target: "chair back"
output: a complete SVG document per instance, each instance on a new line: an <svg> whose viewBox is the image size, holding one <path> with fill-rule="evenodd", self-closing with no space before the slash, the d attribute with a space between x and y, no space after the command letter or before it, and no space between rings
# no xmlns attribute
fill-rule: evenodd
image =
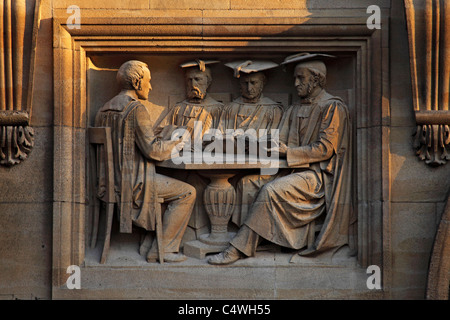
<svg viewBox="0 0 450 320"><path fill-rule="evenodd" d="M90 127L88 130L89 143L91 147L91 156L95 159L93 171L92 173L95 178L94 181L94 189L98 198L102 201L108 203L115 203L116 199L114 189L115 184L114 177L114 166L112 142L111 129L110 127Z"/></svg>

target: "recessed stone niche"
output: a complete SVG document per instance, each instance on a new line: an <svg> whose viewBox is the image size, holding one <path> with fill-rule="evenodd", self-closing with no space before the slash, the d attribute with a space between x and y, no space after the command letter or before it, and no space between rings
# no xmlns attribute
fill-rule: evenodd
<svg viewBox="0 0 450 320"><path fill-rule="evenodd" d="M63 19L54 19L55 168L54 187L53 293L55 298L317 298L358 298L382 295L382 291L374 293L366 288L366 266L373 264L383 265L382 255L389 251L389 243L383 242L383 223L389 209L382 204L387 192L380 187L386 176L383 160L383 142L387 139L382 120L386 108L381 99L386 95L382 83L388 61L382 54L381 31L367 29L363 19L346 28L329 24L327 18L314 25L299 25L288 19L280 21L263 18L245 22L241 20L200 22L195 19L168 24L143 19L132 24L125 18L86 18L82 29L69 29ZM138 251L142 231L136 228L131 235L118 233L117 224L113 224L110 253L107 264L99 264L100 246L94 249L89 248L91 192L89 188L88 151L85 128L93 125L93 119L98 109L119 91L115 77L116 71L124 61L135 59L148 63L152 76L152 89L147 106L154 112L162 113L168 106L183 99L185 87L180 63L195 59L216 59L222 62L212 67L213 81L208 93L217 100L227 103L239 95L238 81L223 63L238 59L268 59L280 64L286 56L299 52L321 52L336 55L336 59L328 63L327 90L331 93L342 97L349 107L352 116L355 154L353 161L354 183L353 203L358 214L358 254L348 258L346 248L334 254L326 254L319 258L302 258L293 263L288 262L294 253L268 244L256 256L226 267L210 266L204 260L191 258L180 264L148 264ZM268 72L264 95L288 107L296 98L291 67L279 67ZM81 265L82 290L68 290L65 285L68 265ZM188 229L184 241L195 239L201 231ZM197 26L203 24L201 36L191 34ZM389 281L387 269L385 279Z"/></svg>

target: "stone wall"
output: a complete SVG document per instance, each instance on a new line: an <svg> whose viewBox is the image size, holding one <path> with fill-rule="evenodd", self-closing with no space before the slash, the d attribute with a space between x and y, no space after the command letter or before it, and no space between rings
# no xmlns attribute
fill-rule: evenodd
<svg viewBox="0 0 450 320"><path fill-rule="evenodd" d="M257 19L266 18L275 23L296 19L298 25L319 18L338 17L349 22L365 20L368 15L365 9L370 5L377 4L382 9L382 18L389 23L386 33L381 30L382 48L378 53L390 63L382 65L384 73L388 75L380 85L384 88L380 105L384 106L380 126L382 134L365 143L376 143L381 139L382 150L377 147L366 157L383 168L378 168L382 174L380 185L373 192L381 195L366 203L375 208L383 208L372 212L383 215L371 217L375 223L382 224L382 234L374 235L372 241L382 241L381 264L386 286L384 294L376 297L402 299L424 299L428 266L436 229L445 205L449 187L450 168L448 164L435 168L426 165L416 157L413 145L413 135L416 129L412 105L407 32L403 0L332 1L320 0L270 1L260 0L256 1L220 0L207 2L194 0L143 0L127 1L43 0L42 5L36 57L36 68L31 126L35 129L35 145L28 159L21 164L8 168L0 166L0 216L2 220L0 231L0 298L11 299L49 299L54 298L52 273L55 259L54 239L60 226L55 225L54 212L66 204L64 199L55 199L55 189L59 188L54 182L66 177L54 177L54 154L59 154L58 145L54 144L56 129L65 126L54 119L55 100L54 85L55 72L65 72L54 67L53 48L58 46L59 40L53 38L54 18L64 19L70 15L66 10L69 5L78 5L81 10L81 25L84 19L95 18L132 17L170 22L196 18L201 27L212 28L207 22L214 18L226 23L238 19ZM327 297L325 284L320 295L302 297L308 298ZM364 298L368 296L349 293L348 297ZM278 297L288 298L288 290ZM110 291L110 297L118 297L117 293ZM361 130L371 130L370 124ZM210 293L212 297L218 298L217 293ZM379 159L382 154L387 157Z"/></svg>

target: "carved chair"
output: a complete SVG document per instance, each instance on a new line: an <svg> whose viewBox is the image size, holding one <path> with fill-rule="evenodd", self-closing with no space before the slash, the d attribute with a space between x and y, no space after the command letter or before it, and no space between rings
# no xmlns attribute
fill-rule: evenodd
<svg viewBox="0 0 450 320"><path fill-rule="evenodd" d="M91 173L94 196L93 195L94 204L92 228L91 241L91 249L96 246L97 240L99 217L101 209L100 202L105 203L106 213L106 219L105 238L100 263L105 264L109 250L112 222L116 200L114 190L114 169L113 154L111 132L111 128L107 127L99 127L97 128L88 128L88 134L91 158ZM100 190L99 179L102 170L105 178L104 185L104 190Z"/></svg>
<svg viewBox="0 0 450 320"><path fill-rule="evenodd" d="M114 177L114 165L112 144L111 127L92 127L88 129L88 134L90 149L91 182L93 187L94 196L92 197L94 202L93 218L91 238L91 248L95 248L97 241L98 229L100 210L101 212L100 202L104 202L106 209L106 215L105 238L100 263L105 264L109 250L112 224L115 206L117 202L114 188L115 184ZM158 248L158 255L161 265L164 261L164 249L162 225L162 218L161 213L156 215L156 237ZM99 176L103 172L104 181L99 185ZM163 203L163 198L158 198L158 203Z"/></svg>

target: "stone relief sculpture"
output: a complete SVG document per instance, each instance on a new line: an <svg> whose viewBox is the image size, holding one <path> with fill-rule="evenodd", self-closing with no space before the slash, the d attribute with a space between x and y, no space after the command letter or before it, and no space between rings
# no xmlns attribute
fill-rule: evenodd
<svg viewBox="0 0 450 320"><path fill-rule="evenodd" d="M155 230L155 214L161 210L160 198L169 203L163 217L165 261L173 262L184 261L187 257L179 251L184 233L188 225L195 229L205 227L210 222L205 210L204 196L209 171L204 176L197 170L178 170L183 177L179 179L156 172L155 163L170 159L174 149L180 152L185 146L185 137L171 138L175 129L186 129L190 139L201 138L210 129L218 128L225 135L229 129L233 140L243 139L246 130L277 129L279 136L278 145L267 150L286 158L288 168L279 170L275 175L244 175L238 179L234 213L231 221L240 228L224 251L207 259L210 264L221 265L232 263L246 256L253 256L260 241L265 239L278 245L296 250L303 256L314 254L348 245L353 246L353 230L356 220L352 210L351 191L352 128L348 109L341 98L330 95L325 89L327 69L324 60L333 56L304 53L287 57L282 65L295 65L294 85L301 101L292 105L285 112L282 105L262 95L266 77L262 71L279 66L269 61L239 61L227 64L240 80L241 96L226 106L208 96L207 90L212 81L211 72L206 66L218 62L197 60L180 65L185 71L186 99L169 108L160 124L139 100L148 98L151 77L149 68L145 63L133 60L123 64L116 75L123 90L99 110L95 122L96 126L111 127L113 131L115 174L121 232L130 233L133 224L147 231ZM141 243L140 252L149 262L158 260L156 240L152 240L151 233L147 232L145 240ZM205 126L201 132L195 130L195 121Z"/></svg>
<svg viewBox="0 0 450 320"><path fill-rule="evenodd" d="M193 152L196 147L195 143L203 144L197 146L199 153L207 142L203 143L203 136L208 130L217 128L218 121L224 105L209 96L207 91L211 84L213 79L211 70L209 66L220 62L216 60L204 60L198 59L194 61L189 61L179 65L184 71L184 76L186 88L186 99L177 103L173 106L169 106L168 112L157 126L161 136L170 139L174 130L182 128L187 130L190 134L190 148ZM196 231L208 225L208 219L201 196L208 183L208 179L200 175L194 171L180 173L178 171L176 177L185 181L192 185L196 188L198 196L188 225Z"/></svg>
<svg viewBox="0 0 450 320"><path fill-rule="evenodd" d="M352 214L351 197L351 124L348 109L342 100L327 93L324 88L326 80L326 67L323 60L327 55L307 54L299 54L285 58L284 64L297 63L294 74L294 84L302 103L292 105L286 112L280 124L280 142L278 147L273 147L272 151L286 157L291 173L277 178L263 186L249 210L247 218L235 236L230 242L230 246L222 252L207 259L210 264L223 265L232 263L242 258L254 255L259 241L263 238L281 246L299 250L299 255L310 255L334 248L338 248L349 243L351 224L356 221Z"/></svg>
<svg viewBox="0 0 450 320"><path fill-rule="evenodd" d="M155 172L154 161L168 159L173 148L182 148L184 144L179 141L163 140L157 137L153 130L156 119L138 99L146 100L151 89L150 79L151 75L148 66L143 62L132 60L123 64L118 71L117 79L122 89L120 93L109 101L98 111L95 121L95 127L111 127L113 144L115 185L120 221L120 232L131 233L133 224L148 231L155 230L155 214L162 209L158 197L169 203L163 215L162 222L162 228L164 236L164 260L171 262L183 261L187 258L179 252L180 244L192 211L196 195L195 188L184 182L159 174ZM152 245L146 256L149 262L156 261L158 256L154 240ZM146 251L141 247L141 253ZM102 179L100 176L100 187Z"/></svg>
<svg viewBox="0 0 450 320"><path fill-rule="evenodd" d="M224 64L228 67L232 69L234 73L234 77L239 78L241 96L225 107L219 122L219 128L225 136L227 130L232 129L234 140L249 138L251 143L255 143L259 137L260 131L265 129L269 134L271 129L276 129L280 122L284 111L282 105L264 96L263 91L268 78L263 72L278 67L276 63L269 61L243 61L242 60ZM241 226L248 212L248 207L253 201L257 191L267 182L274 177L270 175L249 175L242 178L238 181L236 193L237 197L236 202L236 208L232 216L232 220L237 226ZM249 133L252 129L257 135L253 137L243 133ZM247 150L237 151L238 152L249 152L248 147ZM242 145L247 144L243 140Z"/></svg>

